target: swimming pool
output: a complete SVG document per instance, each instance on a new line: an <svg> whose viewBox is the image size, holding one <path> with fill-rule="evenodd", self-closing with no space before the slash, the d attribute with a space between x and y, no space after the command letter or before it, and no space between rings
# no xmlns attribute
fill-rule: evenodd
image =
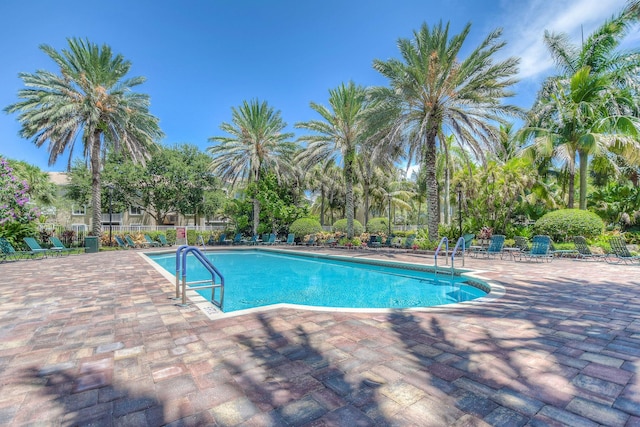
<svg viewBox="0 0 640 427"><path fill-rule="evenodd" d="M225 290L224 313L282 303L321 307L344 308L400 308L427 307L469 301L488 294L479 287L489 288L481 284L471 285L468 278L442 273L435 275L429 271L409 269L378 262L373 264L336 259L257 250L204 252L225 277ZM187 281L205 280L210 278L203 266L189 255L187 266ZM175 274L175 255L150 255L150 258L170 273ZM210 300L210 290L199 290L202 296Z"/></svg>

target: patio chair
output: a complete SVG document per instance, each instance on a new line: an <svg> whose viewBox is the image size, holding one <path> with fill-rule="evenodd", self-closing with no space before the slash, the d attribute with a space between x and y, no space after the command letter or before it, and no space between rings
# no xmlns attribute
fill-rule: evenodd
<svg viewBox="0 0 640 427"><path fill-rule="evenodd" d="M416 238L414 235L411 235L406 238L406 239L403 246L404 249L412 249L414 243Z"/></svg>
<svg viewBox="0 0 640 427"><path fill-rule="evenodd" d="M130 248L129 244L120 236L116 235L115 234L114 238L119 248L125 249L129 249ZM134 246L130 246L132 247L136 247Z"/></svg>
<svg viewBox="0 0 640 427"><path fill-rule="evenodd" d="M264 240L260 243L263 245L274 245L276 242L276 234L274 233L270 233L272 234L268 234L268 236L266 240L262 239Z"/></svg>
<svg viewBox="0 0 640 427"><path fill-rule="evenodd" d="M502 257L505 238L505 235L492 235L489 242L489 246L483 249L478 249L478 254L487 257L487 258L492 257L499 255Z"/></svg>
<svg viewBox="0 0 640 427"><path fill-rule="evenodd" d="M172 246L167 240L165 235L164 234L160 234L157 236L162 246Z"/></svg>
<svg viewBox="0 0 640 427"><path fill-rule="evenodd" d="M240 233L236 233L232 242L231 241L232 245L238 245L242 243L242 234Z"/></svg>
<svg viewBox="0 0 640 427"><path fill-rule="evenodd" d="M49 249L42 248L35 238L31 237L26 237L22 239L29 248L31 252L42 255L44 257L51 254L55 254L56 252Z"/></svg>
<svg viewBox="0 0 640 427"><path fill-rule="evenodd" d="M17 251L6 238L0 238L0 249L2 253L2 258L5 260L17 260L30 258L35 259L36 257L36 253L32 251Z"/></svg>
<svg viewBox="0 0 640 427"><path fill-rule="evenodd" d="M550 245L550 253L555 257L573 257L577 256L578 253L576 249L556 249L553 240L551 240Z"/></svg>
<svg viewBox="0 0 640 427"><path fill-rule="evenodd" d="M553 255L551 251L551 240L549 236L543 235L535 235L532 240L532 244L530 249L527 253L521 254L521 258L523 257L526 259L533 261L544 261L551 262L553 258Z"/></svg>
<svg viewBox="0 0 640 427"><path fill-rule="evenodd" d="M260 241L259 236L254 234L251 238L250 240L244 242L244 244L253 245L257 245L259 242Z"/></svg>
<svg viewBox="0 0 640 427"><path fill-rule="evenodd" d="M304 241L304 245L309 246L315 246L316 242L316 235L314 234L309 237L309 238L305 243Z"/></svg>
<svg viewBox="0 0 640 427"><path fill-rule="evenodd" d="M295 245L295 234L293 233L289 233L287 237L287 239L285 243L287 245Z"/></svg>
<svg viewBox="0 0 640 427"><path fill-rule="evenodd" d="M131 236L127 234L124 238L128 245L132 248L141 248L144 246L148 246L148 244L144 243L139 243L135 242Z"/></svg>
<svg viewBox="0 0 640 427"><path fill-rule="evenodd" d="M625 239L621 236L613 236L609 241L611 248L611 253L606 254L605 259L606 262L619 264L620 263L636 263L640 262L640 256L632 255L628 249L626 245Z"/></svg>
<svg viewBox="0 0 640 427"><path fill-rule="evenodd" d="M368 248L376 249L381 247L382 245L381 239L379 236L375 235L371 235L368 242L366 244Z"/></svg>
<svg viewBox="0 0 640 427"><path fill-rule="evenodd" d="M153 247L159 247L160 245L160 243L153 240L149 235L145 234L144 237L148 244Z"/></svg>
<svg viewBox="0 0 640 427"><path fill-rule="evenodd" d="M589 247L586 240L583 236L574 236L573 241L576 248L577 254L577 259L586 260L604 260L605 254L594 254Z"/></svg>
<svg viewBox="0 0 640 427"><path fill-rule="evenodd" d="M50 237L50 239L51 244L52 242L52 246L51 250L53 250L57 252L62 255L65 254L69 255L70 254L76 249L74 248L69 248L64 245L60 239L54 236Z"/></svg>

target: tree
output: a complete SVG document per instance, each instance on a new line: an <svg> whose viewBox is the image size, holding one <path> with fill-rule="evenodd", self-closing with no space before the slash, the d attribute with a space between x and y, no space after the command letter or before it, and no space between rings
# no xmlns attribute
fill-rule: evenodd
<svg viewBox="0 0 640 427"><path fill-rule="evenodd" d="M49 175L38 167L23 161L16 161L8 160L17 178L27 181L28 188L27 193L31 200L41 206L50 206L54 204L56 197L56 185L50 180Z"/></svg>
<svg viewBox="0 0 640 427"><path fill-rule="evenodd" d="M26 180L21 180L16 177L12 168L6 159L0 156L0 237L8 238L13 243L19 243L23 237L31 235L36 230L33 222L39 214L29 205L30 199L28 195L29 188Z"/></svg>
<svg viewBox="0 0 640 427"><path fill-rule="evenodd" d="M495 125L504 122L504 117L520 114L516 107L500 104L501 99L512 95L507 88L515 83L518 60L512 57L495 63L493 57L506 43L498 41L502 31L497 30L489 34L486 39L463 60L459 61L462 46L470 31L470 24L466 25L460 34L449 37L449 24L444 26L440 23L431 29L424 23L419 31L414 31L414 40L400 39L398 45L402 59L375 60L373 65L376 70L389 79L391 88L379 88L374 92L377 99L387 100L382 106L395 115L394 130L396 138L405 138L412 152L422 153L421 166L425 169L428 206L428 236L430 240L437 240L439 219L436 168L436 153L437 141L442 139L447 132L453 134L460 144L465 144L473 150L477 158L483 158L483 150L493 150L493 144L498 139L499 131Z"/></svg>
<svg viewBox="0 0 640 427"><path fill-rule="evenodd" d="M101 174L103 152L111 149L124 152L133 159L142 161L154 147L154 141L162 137L157 118L149 113L149 97L130 90L146 81L143 77L125 78L132 64L120 55L114 55L107 44L100 47L86 40L71 38L67 41L70 47L59 52L47 45L39 46L60 68L60 74L39 70L32 74L26 73L18 74L27 88L19 91L18 95L22 100L7 107L5 111L18 114L18 119L21 124L20 135L25 138L32 138L36 146L41 147L48 141L49 164L53 165L60 154L69 150L69 167L73 154L77 136L81 134L82 151L85 158L89 159L92 177L92 233L98 236L101 232Z"/></svg>
<svg viewBox="0 0 640 427"><path fill-rule="evenodd" d="M240 183L249 184L258 182L265 171L273 171L278 177L287 170L291 163L291 155L295 151L296 145L288 141L294 134L283 132L287 124L281 118L280 111L276 111L265 102L254 100L250 102L244 101L241 107L232 108L232 123L224 122L219 128L230 136L216 136L209 138L209 141L219 143L208 148L213 157L211 168L225 182L229 182L233 188ZM254 211L253 216L253 233L258 234L260 207L259 199L253 198Z"/></svg>
<svg viewBox="0 0 640 427"><path fill-rule="evenodd" d="M356 180L357 156L359 148L365 143L370 129L367 128L367 109L369 105L366 98L366 90L362 87L350 82L329 91L329 102L330 108L311 102L310 107L321 116L321 120L314 120L295 124L296 128L308 129L312 134L301 137L300 140L309 143L298 158L306 165L324 164L328 161L340 157L343 164L343 171L346 187L345 203L346 207L347 231L347 237L352 239L354 232L353 223L355 214L354 193L353 187Z"/></svg>
<svg viewBox="0 0 640 427"><path fill-rule="evenodd" d="M640 0L629 1L621 13L601 25L579 46L571 43L567 35L545 32L544 40L558 67L560 74L548 78L538 96L533 108L529 126L536 134L538 144L547 144L555 155L563 159L569 174L568 207L572 208L574 204L575 163L577 158L579 165L580 190L579 209L586 209L588 164L590 156L597 156L608 150L626 151L631 157L637 153L640 124L637 119L638 113L638 88L637 75L640 64L640 51L636 49L631 51L619 52L617 48L633 23L638 22L640 15Z"/></svg>

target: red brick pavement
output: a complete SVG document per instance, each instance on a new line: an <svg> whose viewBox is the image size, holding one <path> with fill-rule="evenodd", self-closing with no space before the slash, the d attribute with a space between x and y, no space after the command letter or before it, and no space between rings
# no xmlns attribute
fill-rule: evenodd
<svg viewBox="0 0 640 427"><path fill-rule="evenodd" d="M595 425L622 426L640 425L640 266L620 266L560 259L548 264L517 263L505 260L467 259L466 267L483 271L479 274L505 287L504 297L487 303L385 313L320 312L283 308L213 320L193 305L185 308L174 305L172 284L134 250L0 263L0 425L149 425L344 426L393 425L397 426L488 425L518 426ZM341 254L434 264L431 256L379 251L335 251Z"/></svg>

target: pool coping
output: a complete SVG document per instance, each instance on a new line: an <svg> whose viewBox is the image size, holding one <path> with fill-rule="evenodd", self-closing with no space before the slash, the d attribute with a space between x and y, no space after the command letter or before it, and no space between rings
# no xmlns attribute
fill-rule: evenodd
<svg viewBox="0 0 640 427"><path fill-rule="evenodd" d="M394 308L351 308L315 306L286 303L281 303L252 308L225 313L194 290L187 290L186 297L191 304L198 308L211 320L234 317L254 313L275 310L281 308L287 308L323 312L368 313L417 312L435 312L468 307L491 303L503 297L507 291L504 286L481 275L487 270L453 269L447 266L446 270L456 275L471 279L471 285L487 291L485 287L489 288L487 295L469 301L428 307ZM300 252L293 249L280 248L248 247L214 247L212 248L205 248L204 252L223 251L260 251L278 253L304 257L329 259L346 261L372 265L391 266L431 272L444 270L446 268L401 261L392 261L373 258L356 258L356 256L341 255L325 252ZM156 263L145 252L137 252L138 255L169 281L174 288L176 287L176 277ZM150 254L156 255L176 253L167 249L166 251L155 251ZM176 305L180 305L177 298L171 298L176 300Z"/></svg>

